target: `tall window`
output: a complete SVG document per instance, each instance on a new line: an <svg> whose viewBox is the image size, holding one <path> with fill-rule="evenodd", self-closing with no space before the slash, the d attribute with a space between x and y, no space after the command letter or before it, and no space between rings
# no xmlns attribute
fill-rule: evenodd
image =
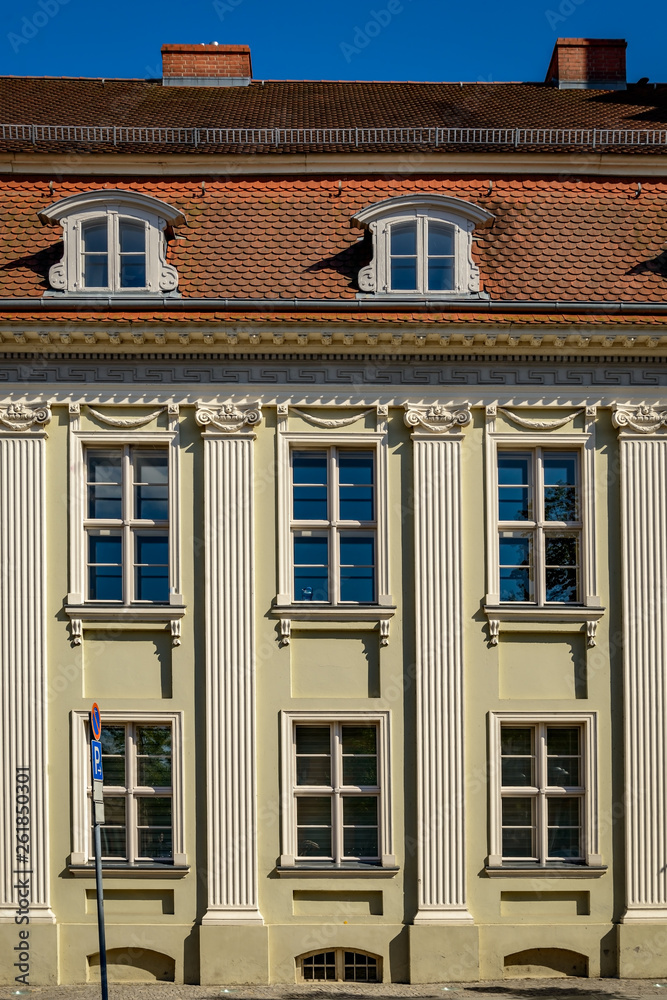
<svg viewBox="0 0 667 1000"><path fill-rule="evenodd" d="M379 809L380 787L378 763L378 724L331 724L295 724L294 729L294 770L293 791L296 801L296 841L298 858L314 860L323 859L338 863L345 860L378 861L380 856L379 833Z"/></svg>
<svg viewBox="0 0 667 1000"><path fill-rule="evenodd" d="M584 836L585 790L582 725L540 723L533 725L506 724L500 727L500 757L502 824L502 856L503 860L548 862L582 860L585 856Z"/></svg>
<svg viewBox="0 0 667 1000"><path fill-rule="evenodd" d="M539 605L551 603L576 603L581 601L581 543L582 527L579 455L578 451L560 451L538 448L518 451L498 451L498 496L500 601L533 603Z"/></svg>
<svg viewBox="0 0 667 1000"><path fill-rule="evenodd" d="M147 284L146 271L146 222L128 219L112 214L82 224L82 284L84 288L113 290L145 288Z"/></svg>
<svg viewBox="0 0 667 1000"><path fill-rule="evenodd" d="M171 725L128 723L102 726L102 759L104 778L103 791L105 814L105 822L101 829L103 859L110 861L171 861L173 856L172 838L172 733Z"/></svg>
<svg viewBox="0 0 667 1000"><path fill-rule="evenodd" d="M390 228L390 291L452 291L456 286L455 263L455 230L453 225L424 217L418 217L411 220L392 224Z"/></svg>
<svg viewBox="0 0 667 1000"><path fill-rule="evenodd" d="M87 546L87 583L89 600L131 604L139 602L167 602L169 598L169 494L167 449L127 446L105 449L89 449L86 454L86 516L84 524Z"/></svg>
<svg viewBox="0 0 667 1000"><path fill-rule="evenodd" d="M292 482L292 517L291 521L294 601L299 602L317 602L331 604L373 603L376 599L376 546L377 534L375 452L333 447L321 450L294 450L291 454Z"/></svg>

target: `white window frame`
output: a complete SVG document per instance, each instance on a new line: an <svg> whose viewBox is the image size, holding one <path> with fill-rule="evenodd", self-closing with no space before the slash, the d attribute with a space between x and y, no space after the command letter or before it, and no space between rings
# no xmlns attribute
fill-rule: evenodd
<svg viewBox="0 0 667 1000"><path fill-rule="evenodd" d="M378 839L380 867L395 868L396 862L393 845L390 768L390 711L371 712L357 711L329 712L283 711L281 715L281 757L282 807L282 852L280 860L281 867L296 867L312 865L313 861L306 861L298 858L296 807L297 794L296 775L295 733L296 725L357 725L372 724L377 726L377 747L379 799L378 808ZM347 862L337 865L324 861L322 870L327 874L331 868L346 866ZM335 839L341 831L331 830Z"/></svg>
<svg viewBox="0 0 667 1000"><path fill-rule="evenodd" d="M280 417L277 438L278 540L278 591L275 607L294 612L294 616L307 613L310 607L314 615L325 610L354 617L366 610L377 608L394 608L389 586L388 482L388 439L385 421L380 431L333 433L329 431L291 432L286 429L287 419L285 415ZM345 451L374 451L376 479L375 489L376 575L376 601L371 605L337 602L298 602L294 601L292 526L292 495L291 452L303 450L328 450L334 447Z"/></svg>
<svg viewBox="0 0 667 1000"><path fill-rule="evenodd" d="M425 193L418 193L384 200L361 211L352 218L351 226L370 231L373 245L373 257L370 263L360 270L358 278L361 298L369 295L393 298L484 298L489 297L480 291L479 269L472 257L473 231L477 225L486 223L493 219L493 215L475 204L450 196ZM441 222L454 228L454 288L449 290L428 290L427 285L427 250L426 229L429 221ZM418 228L417 254L418 286L416 290L391 289L391 230L393 225L416 220Z"/></svg>
<svg viewBox="0 0 667 1000"><path fill-rule="evenodd" d="M603 611L597 591L596 535L595 457L594 413L585 417L585 430L579 432L550 433L522 431L516 433L495 431L496 406L487 408L487 424L485 442L487 589L484 608L490 618L496 613L543 617L571 614L585 619L588 612L598 619ZM501 602L499 579L500 567L498 501L498 451L534 451L539 448L555 452L578 451L579 458L581 522L579 601L575 603L541 602Z"/></svg>
<svg viewBox="0 0 667 1000"><path fill-rule="evenodd" d="M172 634L177 639L180 624L177 620L185 613L181 591L181 531L179 407L175 404L167 405L167 428L148 431L132 429L132 422L146 422L145 408L138 409L137 417L120 418L94 410L97 420L114 423L119 421L130 424L128 429L81 428L81 404L73 402L70 406L69 450L69 590L65 609L70 618L77 622L78 638L73 635L75 643L80 641L80 620L111 621L129 620L142 621L158 620L172 623ZM129 601L118 602L92 601L87 599L87 523L92 523L87 517L87 450L119 449L125 446L138 449L156 447L164 448L168 456L169 498L168 517L169 557L169 595L167 604ZM124 550L124 564L134 560L133 551ZM148 419L155 417L155 411L148 411Z"/></svg>
<svg viewBox="0 0 667 1000"><path fill-rule="evenodd" d="M382 957L373 953L354 947L322 947L298 956L296 960L297 972L297 982L311 984L332 982L343 983L356 983L377 984L382 983ZM361 955L376 960L377 978L373 980L367 980L345 979L345 963L344 956L345 952L351 952L357 955ZM330 952L335 952L335 965L336 979L314 979L306 978L304 974L304 960Z"/></svg>
<svg viewBox="0 0 667 1000"><path fill-rule="evenodd" d="M66 293L89 297L115 295L123 296L177 294L178 276L176 268L166 262L166 234L170 235L174 226L186 223L182 213L159 200L137 192L109 189L82 193L65 198L39 213L40 221L44 224L63 227L64 257L49 270L50 295ZM143 224L146 236L146 284L141 288L120 287L120 266L119 223L122 219ZM92 221L106 221L108 238L108 284L105 288L84 286L82 229Z"/></svg>
<svg viewBox="0 0 667 1000"><path fill-rule="evenodd" d="M185 813L183 797L183 711L172 712L104 711L101 715L102 727L114 725L170 725L172 732L172 842L173 850L171 862L115 861L106 863L116 867L140 868L153 865L163 865L177 867L187 866L187 856L185 852ZM92 823L91 806L90 738L88 730L89 711L72 711L71 715L72 777L72 847L69 864L73 866L87 865L93 861L90 833Z"/></svg>
<svg viewBox="0 0 667 1000"><path fill-rule="evenodd" d="M490 757L489 762L489 779L490 849L487 861L488 867L506 867L508 872L518 868L543 869L568 867L568 862L546 861L543 854L539 863L502 858L502 805L501 730L503 726L535 727L540 726L578 726L582 732L581 744L583 779L582 837L584 845L583 860L586 866L599 867L603 864L599 846L598 811L598 763L597 712L490 712L488 716ZM539 800L547 800L547 790L540 786L538 793ZM542 830L542 839L546 838L546 830ZM576 869L577 865L574 861L571 868Z"/></svg>

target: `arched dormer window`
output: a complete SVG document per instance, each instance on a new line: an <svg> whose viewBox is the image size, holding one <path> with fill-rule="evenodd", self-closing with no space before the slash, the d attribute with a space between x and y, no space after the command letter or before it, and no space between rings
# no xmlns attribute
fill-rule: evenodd
<svg viewBox="0 0 667 1000"><path fill-rule="evenodd" d="M446 195L420 193L383 200L361 211L351 219L351 226L370 231L373 242L373 257L370 263L359 272L360 293L403 297L479 297L479 270L472 258L472 234L475 226L489 221L494 217L484 209L472 203Z"/></svg>
<svg viewBox="0 0 667 1000"><path fill-rule="evenodd" d="M162 201L137 192L106 189L73 195L61 200L39 213L41 224L63 227L64 253L62 259L50 268L49 277L51 288L59 293L94 295L99 294L155 294L174 293L178 284L178 274L175 268L166 262L166 240L173 227L186 223L183 214Z"/></svg>

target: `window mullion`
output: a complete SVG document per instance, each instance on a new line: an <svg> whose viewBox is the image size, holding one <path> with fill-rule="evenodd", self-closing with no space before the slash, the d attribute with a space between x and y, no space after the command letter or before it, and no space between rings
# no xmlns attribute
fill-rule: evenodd
<svg viewBox="0 0 667 1000"><path fill-rule="evenodd" d="M547 799L546 791L547 777L547 762L546 727L544 723L540 723L537 728L537 747L536 762L538 771L537 778L538 793L537 816L538 861L542 865L546 864L548 846Z"/></svg>
<svg viewBox="0 0 667 1000"><path fill-rule="evenodd" d="M427 269L427 224L425 216L418 217L417 244L417 279L418 291L423 294L427 289L427 283L426 279Z"/></svg>
<svg viewBox="0 0 667 1000"><path fill-rule="evenodd" d="M329 542L329 575L330 603L335 606L340 602L340 574L338 525L340 517L340 489L338 469L339 448L331 447L329 457L329 480L330 484L328 513L330 521Z"/></svg>
<svg viewBox="0 0 667 1000"><path fill-rule="evenodd" d="M112 291L118 291L120 287L120 261L118 231L118 215L114 212L110 212L108 218L109 222L108 241L108 264L109 286Z"/></svg>
<svg viewBox="0 0 667 1000"><path fill-rule="evenodd" d="M342 735L340 723L334 723L332 727L332 784L333 788L332 799L332 851L335 864L341 862L343 851L343 817L342 800L340 791L342 778Z"/></svg>
<svg viewBox="0 0 667 1000"><path fill-rule="evenodd" d="M536 603L540 606L544 605L546 598L546 581L545 558L544 529L544 486L542 456L542 448L539 447L535 449L533 464L534 502L535 524L533 566Z"/></svg>

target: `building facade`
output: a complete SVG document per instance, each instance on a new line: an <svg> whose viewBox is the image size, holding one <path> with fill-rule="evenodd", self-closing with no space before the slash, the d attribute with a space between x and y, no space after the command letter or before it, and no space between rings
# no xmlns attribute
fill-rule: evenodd
<svg viewBox="0 0 667 1000"><path fill-rule="evenodd" d="M256 81L244 46L164 46L162 80L5 79L0 137L0 512L2 721L0 915L1 981L43 984L93 981L99 972L90 806L89 709L101 705L105 786L104 883L111 978L230 983L473 981L528 974L648 977L667 975L665 652L667 645L667 425L665 87L626 81L624 41L559 39L544 84L336 84Z"/></svg>

